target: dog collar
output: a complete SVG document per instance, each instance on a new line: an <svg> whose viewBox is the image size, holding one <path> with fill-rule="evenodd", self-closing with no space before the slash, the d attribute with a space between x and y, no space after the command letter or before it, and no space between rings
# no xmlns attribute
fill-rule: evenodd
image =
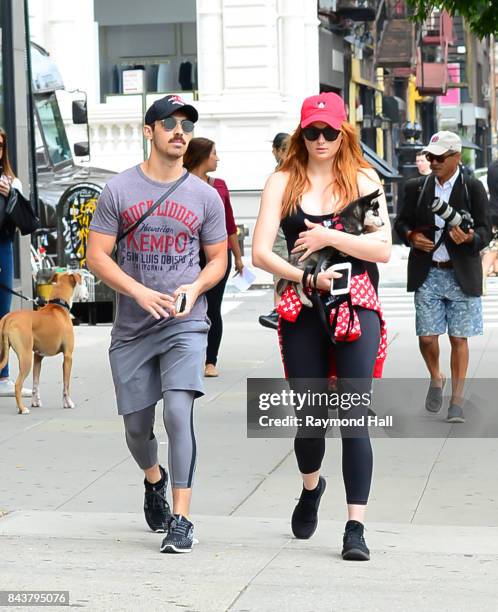
<svg viewBox="0 0 498 612"><path fill-rule="evenodd" d="M65 300L58 298L54 299L52 299L48 301L48 304L53 304L61 306L65 308L69 311L70 311L70 306Z"/></svg>

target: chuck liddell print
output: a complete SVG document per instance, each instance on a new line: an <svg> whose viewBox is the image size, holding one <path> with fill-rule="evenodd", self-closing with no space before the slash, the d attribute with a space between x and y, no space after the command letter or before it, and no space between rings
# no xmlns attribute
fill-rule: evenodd
<svg viewBox="0 0 498 612"><path fill-rule="evenodd" d="M194 256L199 253L194 247L200 224L199 217L184 205L168 200L163 203L150 215L150 219L139 229L130 233L126 238L126 246L121 257L128 262L136 269L161 272L176 271L180 267L191 267L195 265ZM153 200L135 204L123 211L121 217L125 229L135 223L147 208L152 206ZM163 219L168 219L168 225L164 224Z"/></svg>

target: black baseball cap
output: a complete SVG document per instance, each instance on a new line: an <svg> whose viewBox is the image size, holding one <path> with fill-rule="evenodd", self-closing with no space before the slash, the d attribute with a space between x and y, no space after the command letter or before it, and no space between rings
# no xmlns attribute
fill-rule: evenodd
<svg viewBox="0 0 498 612"><path fill-rule="evenodd" d="M154 102L145 113L144 123L147 125L152 125L155 121L167 118L175 112L181 110L194 124L198 119L198 112L192 105L188 104L178 95L169 95Z"/></svg>

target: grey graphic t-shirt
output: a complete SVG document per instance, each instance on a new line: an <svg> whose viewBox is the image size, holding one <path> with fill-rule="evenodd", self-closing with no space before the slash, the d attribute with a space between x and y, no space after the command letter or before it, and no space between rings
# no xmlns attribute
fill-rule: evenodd
<svg viewBox="0 0 498 612"><path fill-rule="evenodd" d="M190 175L139 227L119 242L116 259L123 271L148 288L171 295L180 285L192 283L200 274L199 255L201 245L216 244L226 239L225 215L223 204L216 190L197 177ZM169 189L172 183L162 183L149 179L138 165L113 177L106 185L100 197L90 227L94 231L110 235L117 235L130 226ZM113 340L129 340L153 331L157 326L173 324L177 321L196 320L205 320L207 307L204 294L199 297L187 318L177 319L170 317L157 320L138 305L132 298L118 293L116 318L112 332Z"/></svg>

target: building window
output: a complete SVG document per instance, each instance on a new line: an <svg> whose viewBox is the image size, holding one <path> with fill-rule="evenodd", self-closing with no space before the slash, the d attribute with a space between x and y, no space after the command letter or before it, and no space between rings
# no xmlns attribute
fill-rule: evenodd
<svg viewBox="0 0 498 612"><path fill-rule="evenodd" d="M94 1L94 12L99 34L100 89L102 102L106 102L106 96L130 93L164 93L197 90L197 61L196 6L194 1L160 3L150 0L143 0L139 3L133 0L109 0L102 2Z"/></svg>

